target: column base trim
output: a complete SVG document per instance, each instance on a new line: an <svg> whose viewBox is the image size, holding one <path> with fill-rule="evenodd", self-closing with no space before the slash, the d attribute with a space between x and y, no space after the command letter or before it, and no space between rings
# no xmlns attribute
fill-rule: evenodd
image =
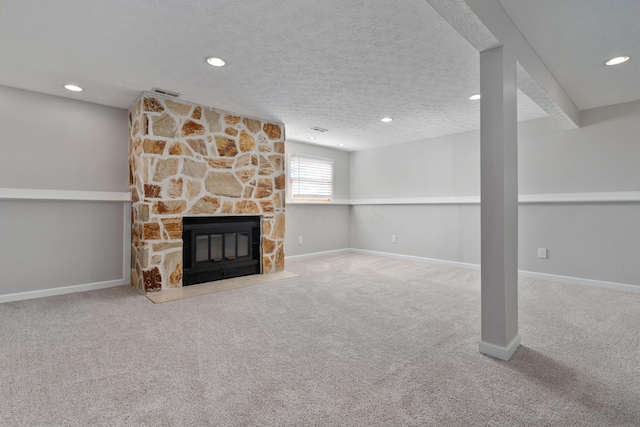
<svg viewBox="0 0 640 427"><path fill-rule="evenodd" d="M480 353L499 359L507 361L509 360L521 344L521 339L518 333L506 347L498 346L497 345L481 341L480 341L479 345L479 349Z"/></svg>

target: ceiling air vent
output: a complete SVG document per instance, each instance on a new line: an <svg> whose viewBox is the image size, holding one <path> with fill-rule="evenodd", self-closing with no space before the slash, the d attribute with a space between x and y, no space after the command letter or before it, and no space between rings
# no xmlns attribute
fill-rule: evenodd
<svg viewBox="0 0 640 427"><path fill-rule="evenodd" d="M154 88L153 87L152 92L167 96L174 97L176 98L181 96L179 93L166 90L158 88Z"/></svg>
<svg viewBox="0 0 640 427"><path fill-rule="evenodd" d="M318 132L326 132L329 130L327 129L326 129L318 127L315 127L311 128L311 129Z"/></svg>

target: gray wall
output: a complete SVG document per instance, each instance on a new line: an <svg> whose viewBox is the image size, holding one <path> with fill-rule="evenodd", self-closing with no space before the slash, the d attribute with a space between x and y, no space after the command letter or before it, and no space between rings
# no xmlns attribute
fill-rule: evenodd
<svg viewBox="0 0 640 427"><path fill-rule="evenodd" d="M350 247L350 205L321 203L315 204L304 204L288 202L286 208L286 222L285 255L290 256L344 249ZM330 158L334 160L334 200L348 200L350 196L350 156L348 152L288 140L285 145L286 154L304 154L319 157ZM303 243L299 244L298 239L302 235Z"/></svg>
<svg viewBox="0 0 640 427"><path fill-rule="evenodd" d="M628 204L612 203L536 204L520 206L519 213L519 268L526 271L589 279L598 281L613 282L640 286L640 203ZM548 247L548 259L538 259L536 252L538 247Z"/></svg>
<svg viewBox="0 0 640 427"><path fill-rule="evenodd" d="M582 127L574 130L561 131L553 120L546 118L519 123L519 194L625 191L640 191L640 169L637 164L640 157L640 101L629 103L583 111L581 115Z"/></svg>
<svg viewBox="0 0 640 427"><path fill-rule="evenodd" d="M46 189L127 192L127 114L123 110L0 86L0 132L3 142L3 153L0 157L0 188ZM124 225L122 203L0 200L0 295L119 279L122 275L123 242L122 231ZM372 201L368 205L328 204L287 204L286 255L296 255L342 249L350 247L466 263L479 264L479 205L452 204L442 205L378 204ZM582 112L583 128L562 132L550 118L519 123L519 189L521 194L587 192L640 191L640 138L640 101ZM520 269L536 272L640 285L640 203L556 203L552 204L524 204L520 206L519 245ZM335 198L341 200L411 198L442 196L477 196L479 192L479 135L477 131L350 153L288 140L285 151L335 159ZM548 247L550 257L543 261L535 256L537 247ZM391 243L391 234L398 235L398 243ZM72 230L77 228L82 232L73 237ZM303 236L303 245L298 245L298 236Z"/></svg>
<svg viewBox="0 0 640 427"><path fill-rule="evenodd" d="M463 196L480 195L479 131L471 131L453 135L359 151L351 153L351 187L350 194L352 199L426 197L441 196Z"/></svg>
<svg viewBox="0 0 640 427"><path fill-rule="evenodd" d="M519 194L640 191L640 169L637 164L640 154L640 101L585 111L582 115L583 128L563 132L550 118L519 123ZM640 285L640 205L636 203L587 203L521 204L519 210L519 268L528 271L596 280ZM479 196L479 131L475 131L351 153L351 200L366 199L414 198L438 196ZM475 264L480 264L479 225L479 205L379 205L372 201L369 205L354 206L351 233L351 247ZM549 249L549 258L545 260L536 258L538 246ZM391 243L391 234L398 235L398 244Z"/></svg>
<svg viewBox="0 0 640 427"><path fill-rule="evenodd" d="M351 153L351 197L354 202L364 199L373 200L372 204L352 206L351 244L353 248L464 263L480 264L480 225L479 204L376 204L375 199L382 203L398 198L416 198L480 196L480 171L479 130L457 134L355 152ZM397 235L397 243L392 243L391 235Z"/></svg>
<svg viewBox="0 0 640 427"><path fill-rule="evenodd" d="M289 204L286 208L286 223L285 252L286 256L290 256L330 251L348 248L350 247L350 222L351 208L347 205L323 205L319 206L308 204ZM303 237L303 244L298 244L298 237Z"/></svg>
<svg viewBox="0 0 640 427"><path fill-rule="evenodd" d="M353 248L463 263L480 264L480 205L450 205L358 205L352 207L351 245ZM392 244L391 235L396 235L398 241Z"/></svg>
<svg viewBox="0 0 640 427"><path fill-rule="evenodd" d="M560 131L552 120L544 119L521 123L519 150L519 192L523 194L550 193L640 191L640 168L637 163L640 158L640 101L582 111L582 128L569 131ZM640 286L640 204L636 203L572 203L521 205L519 235L520 266L522 270L629 284ZM535 252L538 247L549 248L549 259L538 259Z"/></svg>
<svg viewBox="0 0 640 427"><path fill-rule="evenodd" d="M0 160L0 188L49 189L128 192L128 120L126 110L115 108L17 89L0 86L0 134L3 142Z"/></svg>
<svg viewBox="0 0 640 427"><path fill-rule="evenodd" d="M122 203L114 202L40 201L0 201L0 295L116 280L123 278L123 234L124 220Z"/></svg>
<svg viewBox="0 0 640 427"><path fill-rule="evenodd" d="M640 152L640 101L595 109L582 112L582 128L564 131L549 117L519 123L519 194L627 191L640 191L640 169L637 165ZM446 196L478 196L480 192L479 131L471 131L458 134L360 151L351 154L351 199Z"/></svg>
<svg viewBox="0 0 640 427"><path fill-rule="evenodd" d="M0 188L128 192L128 118L125 110L0 86L0 137L3 141L0 159ZM124 229L123 203L115 202L16 200L0 200L0 295L123 279Z"/></svg>

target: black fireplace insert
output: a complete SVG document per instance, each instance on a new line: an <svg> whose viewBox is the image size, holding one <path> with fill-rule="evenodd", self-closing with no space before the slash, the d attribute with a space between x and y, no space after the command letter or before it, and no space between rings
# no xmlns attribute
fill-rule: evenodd
<svg viewBox="0 0 640 427"><path fill-rule="evenodd" d="M224 216L220 217L183 217L183 286L223 279L261 273L261 250L260 246L261 220L259 216Z"/></svg>

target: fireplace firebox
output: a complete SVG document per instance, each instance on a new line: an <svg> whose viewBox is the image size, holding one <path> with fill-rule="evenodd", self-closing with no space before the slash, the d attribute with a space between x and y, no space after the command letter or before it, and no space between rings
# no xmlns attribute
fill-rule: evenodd
<svg viewBox="0 0 640 427"><path fill-rule="evenodd" d="M215 217L183 217L183 286L190 285L223 279L261 273L261 255L260 251L261 231L261 218L257 216L219 216Z"/></svg>

